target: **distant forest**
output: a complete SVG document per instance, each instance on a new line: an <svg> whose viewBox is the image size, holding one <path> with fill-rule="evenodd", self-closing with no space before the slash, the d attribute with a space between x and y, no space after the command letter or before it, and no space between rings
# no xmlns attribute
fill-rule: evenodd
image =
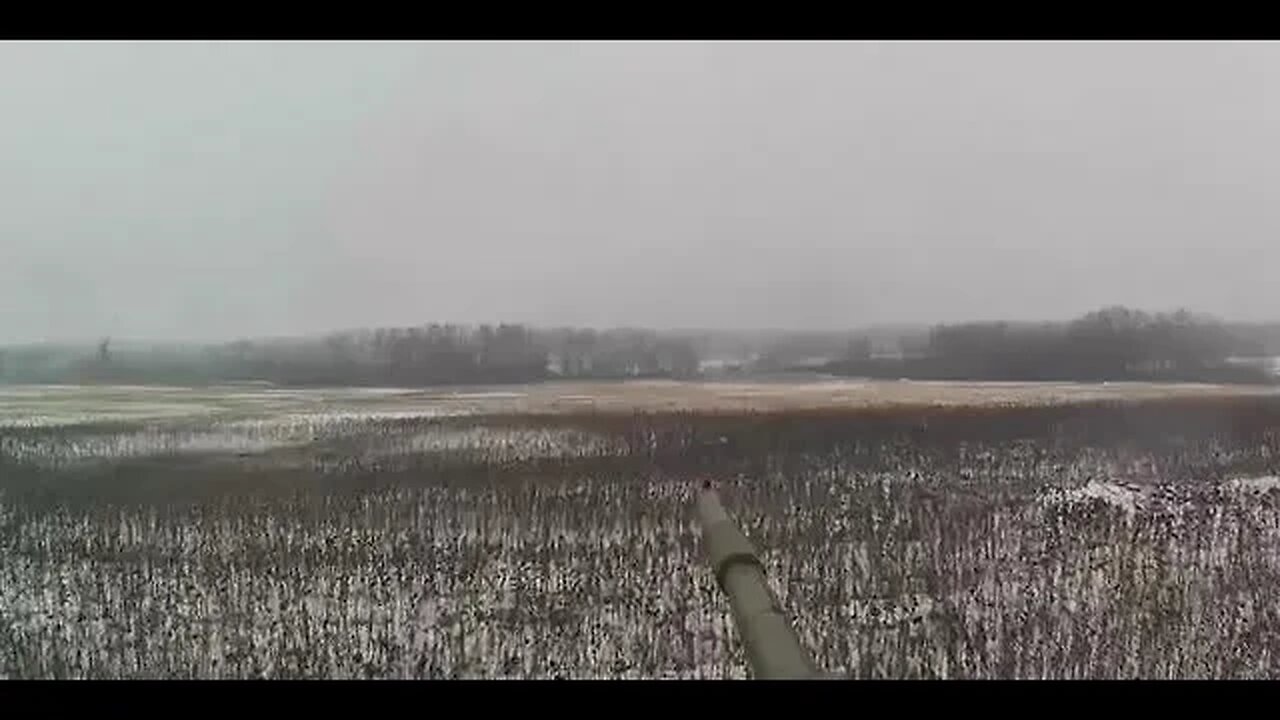
<svg viewBox="0 0 1280 720"><path fill-rule="evenodd" d="M0 348L0 383L108 383L193 385L234 382L262 382L287 386L417 386L533 382L560 378L587 379L732 377L801 371L875 378L986 380L1275 382L1273 366L1259 360L1280 355L1280 324L1230 324L1184 311L1154 314L1113 306L1064 323L979 322L929 327L884 327L848 332L763 331L663 331L636 329L533 328L517 324L468 326L433 324L419 327L352 330L316 337L243 340L223 344L168 346L110 341L84 346L30 345Z"/></svg>
<svg viewBox="0 0 1280 720"><path fill-rule="evenodd" d="M1276 381L1270 363L1260 361L1278 355L1280 334L1274 326L1230 325L1186 312L1151 314L1122 307L1109 307L1065 323L1025 324L998 322L935 326L917 346L890 357L876 357L868 343L856 340L847 356L826 365L832 373L872 377L957 380L1060 381L1182 381L1259 383Z"/></svg>
<svg viewBox="0 0 1280 720"><path fill-rule="evenodd" d="M199 384L252 381L295 386L383 386L406 387L459 384L523 383L559 377L588 378L660 377L691 378L699 373L699 358L690 341L643 330L536 330L517 324L469 326L434 324L420 327L359 330L333 333L322 337L246 340L216 345L170 347L113 343L108 339L91 348L32 346L0 350L0 380L27 383L100 382L150 384Z"/></svg>

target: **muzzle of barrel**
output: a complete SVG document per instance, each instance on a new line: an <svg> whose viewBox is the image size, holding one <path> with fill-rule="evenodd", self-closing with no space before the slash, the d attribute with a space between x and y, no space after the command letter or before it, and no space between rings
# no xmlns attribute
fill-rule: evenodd
<svg viewBox="0 0 1280 720"><path fill-rule="evenodd" d="M736 627L749 661L753 677L760 679L804 679L821 677L811 656L801 643L767 581L764 568L754 548L728 513L715 490L705 489L697 499L697 512L702 527L704 548L718 584L729 600Z"/></svg>

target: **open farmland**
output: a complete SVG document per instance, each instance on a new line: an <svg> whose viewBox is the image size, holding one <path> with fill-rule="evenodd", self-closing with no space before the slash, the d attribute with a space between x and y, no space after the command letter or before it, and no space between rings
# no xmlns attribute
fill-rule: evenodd
<svg viewBox="0 0 1280 720"><path fill-rule="evenodd" d="M754 383L649 381L615 382L568 382L449 389L289 388L255 385L178 388L150 386L0 386L0 427L61 426L104 421L271 418L321 414L350 417L431 417L457 415L622 413L649 412L745 412L931 405L945 406L1038 405L1111 400L1271 395L1279 392L1272 386L1131 383L991 383L832 380L812 382L783 381Z"/></svg>
<svg viewBox="0 0 1280 720"><path fill-rule="evenodd" d="M0 387L0 675L15 677L738 677L746 675L725 604L703 564L690 506L697 479L712 476L767 560L771 579L823 668L852 677L1280 677L1280 396L1248 387L843 382L739 385L658 383L562 384L441 391Z"/></svg>

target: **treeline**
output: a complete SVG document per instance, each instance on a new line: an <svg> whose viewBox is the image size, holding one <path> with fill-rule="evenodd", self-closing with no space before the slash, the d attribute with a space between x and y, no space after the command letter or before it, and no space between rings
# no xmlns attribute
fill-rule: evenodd
<svg viewBox="0 0 1280 720"><path fill-rule="evenodd" d="M1222 382L1269 381L1275 372L1261 363L1239 360L1280 355L1280 326L1229 324L1184 312L1154 314L1111 306L1065 323L980 322L930 327L879 327L853 333L834 331L772 331L534 328L518 324L468 326L447 324L354 330L307 338L242 340L225 344L172 346L126 344L109 341L77 347L43 345L0 349L0 383L108 383L189 385L231 382L265 382L284 385L414 386L535 382L550 379L692 378L702 376L746 376L794 370L891 379L1066 381L1146 380Z"/></svg>
<svg viewBox="0 0 1280 720"><path fill-rule="evenodd" d="M891 357L873 356L868 342L852 342L847 356L826 366L837 374L877 377L947 380L1268 382L1273 378L1263 365L1238 360L1266 354L1266 343L1256 334L1184 311L1153 314L1118 306L1095 311L1068 323L1035 323L992 322L934 326L923 344Z"/></svg>
<svg viewBox="0 0 1280 720"><path fill-rule="evenodd" d="M1262 356L1275 357L1280 356L1280 323L1232 323L1227 325L1231 332L1238 337L1247 339L1249 346L1250 354L1255 353Z"/></svg>
<svg viewBox="0 0 1280 720"><path fill-rule="evenodd" d="M172 347L113 345L108 339L94 347L73 348L41 346L0 350L0 381L27 383L80 383L84 382L198 384L225 382L260 382L299 386L333 385L410 387L435 385L513 383L562 378L692 377L698 373L699 357L690 340L650 331L625 329L600 331L571 329L537 330L518 324L468 326L434 324L418 327L369 329L340 332L314 338L247 340L217 345Z"/></svg>

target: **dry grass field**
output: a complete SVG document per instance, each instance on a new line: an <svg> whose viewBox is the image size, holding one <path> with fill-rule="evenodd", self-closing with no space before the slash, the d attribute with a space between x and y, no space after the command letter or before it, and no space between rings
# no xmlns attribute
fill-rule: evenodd
<svg viewBox="0 0 1280 720"><path fill-rule="evenodd" d="M773 382L679 382L675 381L569 382L433 390L346 388L303 389L250 385L195 388L108 386L0 386L0 426L62 425L109 420L156 420L198 417L262 417L321 413L391 417L427 417L453 415L622 413L649 412L746 412L912 406L1024 406L1116 400L1273 395L1278 388L1267 386L1127 383L977 383L908 381L788 380Z"/></svg>
<svg viewBox="0 0 1280 720"><path fill-rule="evenodd" d="M747 671L723 600L704 566L690 503L698 480L711 476L765 557L771 579L824 669L853 678L1277 677L1280 650L1280 399L1266 389L1187 386L780 382L748 385L659 383L567 384L434 392L249 388L0 388L0 675L7 677L406 677L744 677Z"/></svg>

